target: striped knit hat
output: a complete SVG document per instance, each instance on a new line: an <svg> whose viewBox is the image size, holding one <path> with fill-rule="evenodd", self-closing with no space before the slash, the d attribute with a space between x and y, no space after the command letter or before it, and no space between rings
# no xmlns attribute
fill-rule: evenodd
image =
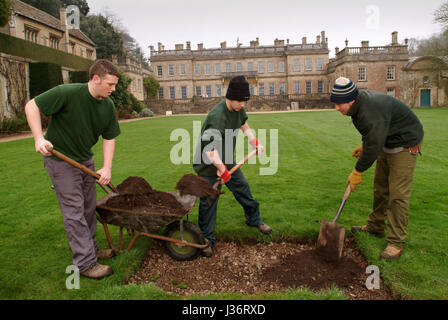
<svg viewBox="0 0 448 320"><path fill-rule="evenodd" d="M339 104L346 103L355 100L357 97L359 92L357 87L353 81L344 77L340 77L335 80L334 86L331 92L331 96L330 98L331 102Z"/></svg>

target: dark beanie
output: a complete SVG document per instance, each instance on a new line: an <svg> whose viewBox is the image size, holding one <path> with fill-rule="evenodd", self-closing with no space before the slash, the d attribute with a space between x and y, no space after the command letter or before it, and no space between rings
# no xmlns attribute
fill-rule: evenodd
<svg viewBox="0 0 448 320"><path fill-rule="evenodd" d="M331 92L331 96L330 98L331 102L339 104L346 103L352 101L356 99L359 93L358 89L354 82L347 78L343 77L339 77L339 78L335 80L334 86Z"/></svg>
<svg viewBox="0 0 448 320"><path fill-rule="evenodd" d="M247 101L250 99L250 95L249 84L245 78L245 77L241 75L242 76L237 76L233 78L230 80L226 95L226 98L231 100L242 101Z"/></svg>

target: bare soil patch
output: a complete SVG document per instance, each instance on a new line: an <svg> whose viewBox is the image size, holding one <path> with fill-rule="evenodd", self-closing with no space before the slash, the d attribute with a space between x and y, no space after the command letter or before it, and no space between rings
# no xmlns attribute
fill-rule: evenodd
<svg viewBox="0 0 448 320"><path fill-rule="evenodd" d="M315 291L328 288L334 285L344 291L348 299L357 300L383 300L394 299L390 291L381 280L380 289L371 291L366 288L366 280L369 275L365 273L368 264L361 254L357 251L353 240L347 241L343 259L338 264L328 263L321 259L316 252L314 247L304 244L287 242L264 244L241 244L233 242L223 241L218 241L213 249L214 253L211 258L199 257L191 261L176 261L170 258L164 250L162 243L156 242L149 250L143 261L140 269L128 280L128 284L147 283L154 283L164 291L185 296L193 294L205 295L212 293L225 293L257 294L268 292L281 292L291 288L306 287Z"/></svg>

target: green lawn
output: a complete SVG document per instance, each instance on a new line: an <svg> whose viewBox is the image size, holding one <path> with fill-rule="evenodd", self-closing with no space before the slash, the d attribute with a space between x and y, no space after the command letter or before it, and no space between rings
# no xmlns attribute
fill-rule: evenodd
<svg viewBox="0 0 448 320"><path fill-rule="evenodd" d="M100 281L81 278L81 290L67 290L65 283L68 276L65 272L67 266L71 265L71 255L55 195L39 154L35 153L33 140L29 139L0 143L0 263L0 299L180 299L181 297L169 295L152 285L127 286L122 284L138 267L153 240L140 237L131 251L122 253L109 262L115 271L114 275ZM254 196L260 202L262 219L274 228L272 239L277 242L288 237L317 239L321 219L329 220L335 215L345 189L347 177L353 168L356 159L351 157L352 150L360 145L360 137L350 120L335 111L277 114L249 114L249 123L253 129L267 129L268 138L274 136L272 129L278 129L278 169L275 175L260 175L260 168L275 168L276 164L248 164L242 168L249 181ZM423 156L418 158L412 195L406 248L401 258L395 261L385 261L377 259L386 244L385 240L366 235L356 235L357 244L371 264L379 266L383 278L395 294L414 299L448 299L448 244L447 163L448 109L422 109L415 111L424 125L425 133ZM156 190L171 191L181 176L193 172L190 164L173 165L170 160L170 151L179 141L170 141L170 133L177 128L184 128L193 134L193 121L202 121L205 116L153 118L121 124L122 134L117 140L112 182L117 185L128 176L144 177ZM267 237L245 226L242 212L229 191L220 198L216 237L251 238L266 241ZM374 166L363 175L363 182L350 197L338 222L349 230L352 225L364 224L371 208ZM342 299L342 293L335 289L316 293L306 290L291 290L285 293L270 293L259 296L232 295L219 293L205 297L195 295L192 299ZM97 239L103 248L107 245L102 225L98 225ZM102 164L101 145L94 147L97 165ZM117 240L118 228L111 226L113 239ZM197 207L190 216L191 221L197 222ZM268 157L273 146L265 142ZM105 193L98 187L98 198Z"/></svg>

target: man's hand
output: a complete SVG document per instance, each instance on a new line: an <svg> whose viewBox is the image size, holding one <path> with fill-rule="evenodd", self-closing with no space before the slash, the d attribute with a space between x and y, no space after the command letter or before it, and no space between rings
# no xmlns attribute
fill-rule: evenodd
<svg viewBox="0 0 448 320"><path fill-rule="evenodd" d="M47 140L42 137L42 138L37 139L35 142L35 146L36 152L40 153L44 156L50 156L51 154L52 153L47 150L46 146L53 148L53 145Z"/></svg>
<svg viewBox="0 0 448 320"><path fill-rule="evenodd" d="M357 158L358 159L359 159L363 151L363 146L361 143L361 146L357 148L352 152L352 156Z"/></svg>
<svg viewBox="0 0 448 320"><path fill-rule="evenodd" d="M351 192L353 192L358 184L360 184L362 181L361 175L362 173L356 170L353 170L351 174L349 175L347 183L349 183L351 188Z"/></svg>
<svg viewBox="0 0 448 320"><path fill-rule="evenodd" d="M220 165L217 171L217 176L220 177L221 183L221 184L225 184L226 183L231 179L231 175L228 170L226 166L224 165L221 166Z"/></svg>
<svg viewBox="0 0 448 320"><path fill-rule="evenodd" d="M257 154L259 155L263 154L264 150L264 146L260 144L257 138L252 138L249 142L249 144L253 146L253 147L257 149Z"/></svg>
<svg viewBox="0 0 448 320"><path fill-rule="evenodd" d="M102 168L96 172L97 174L101 176L98 180L98 183L102 185L106 185L110 183L111 177L111 169L109 169L104 167Z"/></svg>

